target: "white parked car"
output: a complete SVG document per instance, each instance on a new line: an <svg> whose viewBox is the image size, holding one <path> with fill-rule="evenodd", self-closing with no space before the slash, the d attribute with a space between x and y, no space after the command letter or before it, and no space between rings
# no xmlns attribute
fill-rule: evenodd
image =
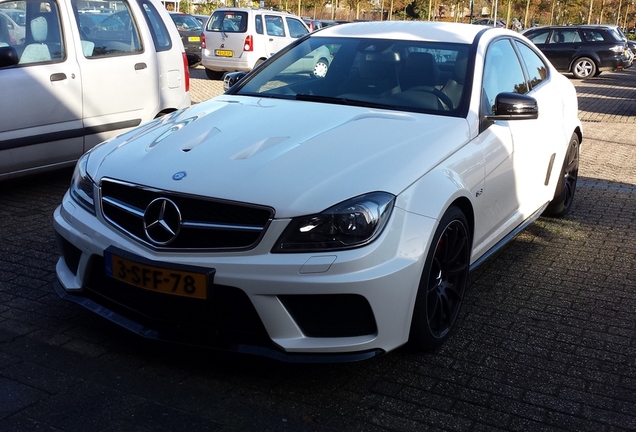
<svg viewBox="0 0 636 432"><path fill-rule="evenodd" d="M162 4L156 0L114 0L107 2L111 9L86 13L78 8L81 2L66 0L0 0L0 80L3 84L0 99L0 180L67 166L73 166L81 154L100 142L160 116L190 105L189 74L183 46L176 28ZM6 24L9 13L24 23L24 27L14 21Z"/></svg>
<svg viewBox="0 0 636 432"><path fill-rule="evenodd" d="M250 71L271 56L295 40L310 32L304 21L299 17L288 13L262 9L236 8L219 8L214 11L204 28L202 44L202 63L209 79L220 79L225 72L242 71ZM323 68L322 64L319 69Z"/></svg>
<svg viewBox="0 0 636 432"><path fill-rule="evenodd" d="M94 148L78 162L70 188L53 218L61 249L55 286L59 295L147 338L211 346L294 361L340 361L364 359L410 343L425 350L443 344L458 321L470 271L542 214L561 216L569 211L576 188L581 133L575 89L527 39L510 30L460 24L428 22L365 22L325 28L291 45L261 68L243 77L221 96L157 120ZM325 47L332 55L331 66L323 77L297 67L297 61Z"/></svg>

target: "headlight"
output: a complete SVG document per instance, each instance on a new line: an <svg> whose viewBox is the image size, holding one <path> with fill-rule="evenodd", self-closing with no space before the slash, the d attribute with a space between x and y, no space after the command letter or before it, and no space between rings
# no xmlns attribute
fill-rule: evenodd
<svg viewBox="0 0 636 432"><path fill-rule="evenodd" d="M274 253L290 253L328 251L350 249L365 245L373 241L382 231L392 211L396 196L383 192L375 192L356 197L339 204L319 214L294 218L283 232L272 251Z"/></svg>
<svg viewBox="0 0 636 432"><path fill-rule="evenodd" d="M95 214L94 197L94 182L86 172L86 168L88 161L88 154L86 154L80 158L76 165L73 175L70 188L70 195L78 204L93 214Z"/></svg>
<svg viewBox="0 0 636 432"><path fill-rule="evenodd" d="M623 46L612 46L614 47L610 47L610 51L611 51L615 53L623 53L625 51L625 47Z"/></svg>

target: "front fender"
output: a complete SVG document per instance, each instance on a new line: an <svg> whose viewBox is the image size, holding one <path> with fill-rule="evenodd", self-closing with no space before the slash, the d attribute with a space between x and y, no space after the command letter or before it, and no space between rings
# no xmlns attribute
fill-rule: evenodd
<svg viewBox="0 0 636 432"><path fill-rule="evenodd" d="M397 198L396 206L406 211L428 217L439 221L450 206L455 203L460 202L460 206L472 224L474 210L474 199L484 187L484 165L479 161L472 161L468 158L454 165L438 166L414 183ZM477 152L474 157L481 158L481 152Z"/></svg>

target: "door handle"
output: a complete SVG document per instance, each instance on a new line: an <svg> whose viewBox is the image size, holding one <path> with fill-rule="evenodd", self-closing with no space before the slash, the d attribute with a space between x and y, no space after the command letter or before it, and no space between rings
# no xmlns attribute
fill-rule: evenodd
<svg viewBox="0 0 636 432"><path fill-rule="evenodd" d="M147 65L144 63L136 63L134 67L135 70L142 70L147 68Z"/></svg>
<svg viewBox="0 0 636 432"><path fill-rule="evenodd" d="M62 81L67 79L67 77L65 73L55 73L50 76L50 81L53 82Z"/></svg>

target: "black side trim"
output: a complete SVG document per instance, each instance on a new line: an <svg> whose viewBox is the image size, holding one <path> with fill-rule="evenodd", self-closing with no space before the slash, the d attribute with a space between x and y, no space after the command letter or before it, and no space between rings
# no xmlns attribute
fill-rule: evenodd
<svg viewBox="0 0 636 432"><path fill-rule="evenodd" d="M134 127L141 124L141 119L128 120L91 127L74 129L68 130L29 136L1 141L0 144L0 151L40 144L68 139L76 138L94 134L112 131Z"/></svg>
<svg viewBox="0 0 636 432"><path fill-rule="evenodd" d="M547 207L549 202L544 204L541 208L531 215L497 243L473 263L470 267L470 271L472 271L489 258L491 257L504 246L510 242L525 229L539 218Z"/></svg>

